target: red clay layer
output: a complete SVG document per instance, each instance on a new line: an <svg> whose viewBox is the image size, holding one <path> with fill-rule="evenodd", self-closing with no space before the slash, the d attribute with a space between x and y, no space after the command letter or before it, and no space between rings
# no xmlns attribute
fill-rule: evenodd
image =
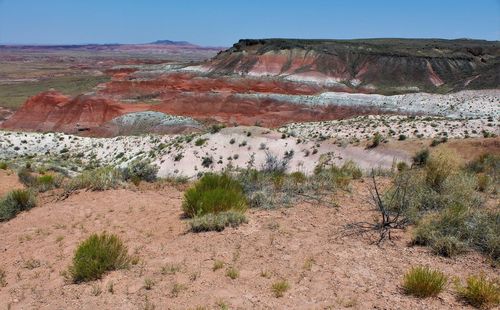
<svg viewBox="0 0 500 310"><path fill-rule="evenodd" d="M143 111L156 111L176 115L188 116L201 120L213 120L228 124L253 125L258 123L264 126L273 127L280 126L291 121L315 121L344 118L356 115L377 113L375 109L352 108L343 106L313 107L286 103L268 99L243 99L237 96L229 94L197 93L192 94L188 93L173 92L163 94L161 103L152 105L148 104L125 104L100 96L78 96L72 99L54 91L49 91L30 98L13 116L1 125L2 128L41 131L57 131L73 133L83 130L89 134L106 135L106 131L103 127L112 119L124 114Z"/></svg>

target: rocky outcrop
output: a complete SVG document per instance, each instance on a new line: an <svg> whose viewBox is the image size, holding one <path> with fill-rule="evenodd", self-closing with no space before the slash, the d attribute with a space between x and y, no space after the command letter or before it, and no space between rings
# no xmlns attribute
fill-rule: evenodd
<svg viewBox="0 0 500 310"><path fill-rule="evenodd" d="M253 77L272 78L313 83L325 86L343 86L360 91L390 94L420 91L433 92L440 92L453 90L495 88L500 87L500 41L458 40L381 39L363 40L306 40L266 39L264 40L241 40L231 48L221 53L200 67L202 71L223 75L237 75Z"/></svg>

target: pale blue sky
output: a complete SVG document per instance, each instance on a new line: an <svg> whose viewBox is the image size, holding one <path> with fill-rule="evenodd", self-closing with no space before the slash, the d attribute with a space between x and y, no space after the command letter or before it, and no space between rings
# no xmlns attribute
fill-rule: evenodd
<svg viewBox="0 0 500 310"><path fill-rule="evenodd" d="M276 37L299 38L370 38L377 37L436 38L470 38L494 40L500 40L500 0L361 0L357 1L315 0L202 0L163 1L157 0L0 0L0 43L72 44L85 43L143 43L163 39L184 40L203 45L229 46L241 38L261 38Z"/></svg>

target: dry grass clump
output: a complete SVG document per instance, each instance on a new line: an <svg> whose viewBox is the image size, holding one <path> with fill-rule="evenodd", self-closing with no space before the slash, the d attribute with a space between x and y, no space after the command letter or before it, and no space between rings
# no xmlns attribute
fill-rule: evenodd
<svg viewBox="0 0 500 310"><path fill-rule="evenodd" d="M285 280L281 280L272 284L271 288L276 298L279 298L284 296L284 294L290 287L289 283Z"/></svg>
<svg viewBox="0 0 500 310"><path fill-rule="evenodd" d="M69 273L73 282L76 283L90 281L100 279L104 273L114 270L126 268L130 263L130 258L127 252L127 248L117 236L112 234L103 233L101 234L93 234L79 245L74 255L72 264L69 268Z"/></svg>
<svg viewBox="0 0 500 310"><path fill-rule="evenodd" d="M412 295L417 297L424 298L433 296L437 296L444 288L447 282L447 278L442 272L435 270L430 269L429 267L418 266L412 268L405 274L403 282L403 288L406 294Z"/></svg>
<svg viewBox="0 0 500 310"><path fill-rule="evenodd" d="M500 279L489 279L483 274L477 276L471 276L466 279L466 285L464 286L457 282L457 289L461 297L474 307L485 309L500 305Z"/></svg>
<svg viewBox="0 0 500 310"><path fill-rule="evenodd" d="M459 172L460 170L460 163L458 160L458 155L450 151L440 150L441 151L434 152L427 162L424 169L425 173L426 183L432 188L437 191L441 191L445 181L451 176Z"/></svg>
<svg viewBox="0 0 500 310"><path fill-rule="evenodd" d="M0 221L6 221L11 219L15 217L19 212L26 211L36 206L36 198L34 193L30 190L17 189L19 190L14 190L6 194L0 201Z"/></svg>
<svg viewBox="0 0 500 310"><path fill-rule="evenodd" d="M94 191L102 191L117 188L122 182L122 175L120 171L112 167L103 167L92 170L85 171L76 177L70 180L64 187L67 193L82 189L86 189Z"/></svg>
<svg viewBox="0 0 500 310"><path fill-rule="evenodd" d="M189 223L191 231L194 232L219 231L223 231L227 227L236 227L244 223L247 223L248 221L244 214L240 212L228 211L214 214L212 213L194 217Z"/></svg>
<svg viewBox="0 0 500 310"><path fill-rule="evenodd" d="M239 277L239 271L234 267L228 267L226 271L226 276L234 280L235 279Z"/></svg>
<svg viewBox="0 0 500 310"><path fill-rule="evenodd" d="M0 268L0 287L5 287L7 285L6 274L4 270Z"/></svg>

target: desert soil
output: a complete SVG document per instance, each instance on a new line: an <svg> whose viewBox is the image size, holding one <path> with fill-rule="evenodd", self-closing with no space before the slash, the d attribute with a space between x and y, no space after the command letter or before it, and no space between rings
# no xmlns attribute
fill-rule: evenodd
<svg viewBox="0 0 500 310"><path fill-rule="evenodd" d="M339 207L331 207L304 203L292 207L273 210L249 210L248 224L220 232L190 233L181 210L182 188L165 185L114 190L103 192L81 192L59 202L53 192L44 194L39 198L39 206L5 223L0 223L0 267L5 271L7 285L0 288L0 309L153 309L192 309L202 307L219 310L224 303L231 309L371 309L451 309L468 308L455 295L450 284L438 298L419 299L403 295L400 285L403 275L413 265L427 265L441 270L451 277L463 277L483 271L488 274L498 274L479 253L471 253L452 259L435 256L426 248L408 246L412 231L402 231L395 234L393 240L380 246L373 244L373 236L351 235L344 225L361 221L372 221L376 214L367 201L368 179L352 182L351 192L339 192L333 198ZM67 284L62 274L67 268L77 245L91 234L105 231L118 234L127 245L131 254L139 257L139 263L129 269L111 272L98 281L82 284ZM282 298L276 298L271 291L272 284L285 278L291 286ZM6 189L17 185L2 172L0 176L0 189ZM225 275L227 267L235 267L239 272L239 277L233 280ZM213 272L214 260L220 260L225 263L223 268ZM149 290L144 287L146 278L154 283ZM163 266L167 271L178 269L175 273L162 271Z"/></svg>

